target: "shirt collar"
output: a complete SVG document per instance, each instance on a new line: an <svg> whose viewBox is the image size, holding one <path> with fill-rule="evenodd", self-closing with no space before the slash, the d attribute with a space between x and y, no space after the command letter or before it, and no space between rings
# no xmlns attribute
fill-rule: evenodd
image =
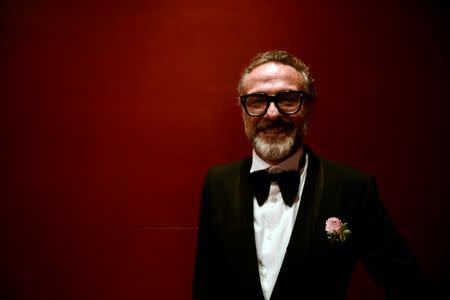
<svg viewBox="0 0 450 300"><path fill-rule="evenodd" d="M250 173L270 168L283 170L284 171L288 171L297 170L299 165L299 162L303 154L303 147L299 147L301 148L298 150L292 155L278 164L276 165L272 165L264 161L256 154L255 150L253 150L252 157L252 165L250 171Z"/></svg>

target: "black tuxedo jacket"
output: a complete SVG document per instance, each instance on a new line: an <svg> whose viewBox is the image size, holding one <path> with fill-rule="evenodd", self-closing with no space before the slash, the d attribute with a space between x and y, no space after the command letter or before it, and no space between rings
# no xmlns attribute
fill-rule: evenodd
<svg viewBox="0 0 450 300"><path fill-rule="evenodd" d="M289 244L272 294L271 299L324 299L329 296L335 299L344 299L356 261L362 259L369 273L379 286L383 287L388 299L405 299L409 297L427 299L427 293L422 275L414 257L399 234L378 197L374 178L348 167L316 157L310 150L306 149L309 154L309 162L306 180L297 216ZM264 299L260 283L253 225L253 192L249 183L249 171L252 159L248 159L212 168L205 178L202 195L193 288L193 299ZM352 235L343 243L338 242L332 243L326 238L325 223L329 217L336 217L347 223Z"/></svg>

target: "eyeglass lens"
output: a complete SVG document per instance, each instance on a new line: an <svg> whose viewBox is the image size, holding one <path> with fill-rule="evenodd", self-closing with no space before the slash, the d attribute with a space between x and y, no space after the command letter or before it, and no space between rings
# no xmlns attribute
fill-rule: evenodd
<svg viewBox="0 0 450 300"><path fill-rule="evenodd" d="M276 95L277 108L283 113L292 113L296 112L299 108L301 104L301 94L294 92L283 92ZM246 108L249 114L254 115L259 115L264 114L269 104L267 100L268 96L264 94L254 94L247 97L245 102Z"/></svg>

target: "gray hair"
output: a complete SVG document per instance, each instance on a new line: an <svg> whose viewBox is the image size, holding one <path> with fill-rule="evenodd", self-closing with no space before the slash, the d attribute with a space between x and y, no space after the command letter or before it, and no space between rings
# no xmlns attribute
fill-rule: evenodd
<svg viewBox="0 0 450 300"><path fill-rule="evenodd" d="M244 95L244 86L245 80L249 73L258 67L264 64L272 62L290 66L297 70L303 78L305 82L305 90L309 95L311 100L315 99L316 93L314 85L314 81L312 77L308 67L303 61L291 54L286 51L282 50L272 50L257 54L250 62L250 64L242 71L238 86L238 91L239 95Z"/></svg>

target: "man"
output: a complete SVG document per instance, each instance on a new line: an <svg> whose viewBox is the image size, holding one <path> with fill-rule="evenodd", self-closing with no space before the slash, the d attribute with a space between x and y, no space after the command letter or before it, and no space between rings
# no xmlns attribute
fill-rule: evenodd
<svg viewBox="0 0 450 300"><path fill-rule="evenodd" d="M318 158L303 142L311 109L315 96L313 81L308 68L301 60L286 52L276 50L257 55L243 72L238 87L245 131L254 148L252 158L212 168L205 178L202 196L193 292L193 299L325 299L329 297L344 299L356 261L361 258L369 273L384 290L388 299L427 298L424 280L416 261L397 231L378 198L375 178L340 164Z"/></svg>

